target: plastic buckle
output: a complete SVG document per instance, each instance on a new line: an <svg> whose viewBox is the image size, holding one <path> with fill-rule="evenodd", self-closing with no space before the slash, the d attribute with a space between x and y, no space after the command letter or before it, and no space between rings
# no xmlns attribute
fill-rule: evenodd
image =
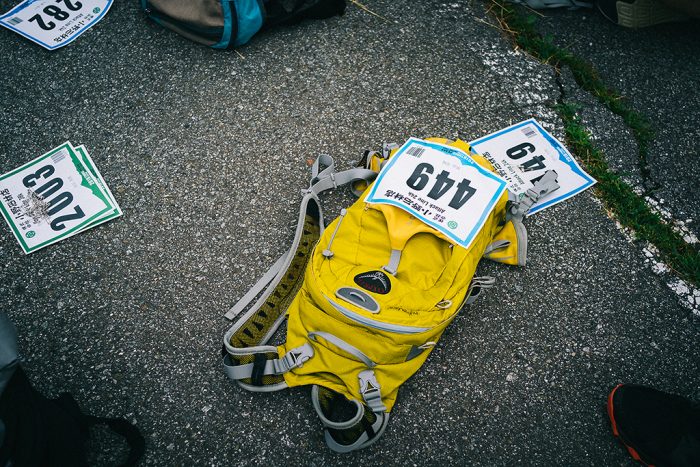
<svg viewBox="0 0 700 467"><path fill-rule="evenodd" d="M364 400L377 398L381 398L381 387L377 378L372 370L366 370L361 372L358 376L360 379L360 394L366 399Z"/></svg>
<svg viewBox="0 0 700 467"><path fill-rule="evenodd" d="M373 370L365 370L360 372L358 376L360 385L360 393L368 407L374 412L383 412L387 410L381 400L381 387L378 382Z"/></svg>
<svg viewBox="0 0 700 467"><path fill-rule="evenodd" d="M285 371L300 367L313 356L313 350L310 345L304 344L303 346L293 349L286 353L282 359L283 365L286 368Z"/></svg>

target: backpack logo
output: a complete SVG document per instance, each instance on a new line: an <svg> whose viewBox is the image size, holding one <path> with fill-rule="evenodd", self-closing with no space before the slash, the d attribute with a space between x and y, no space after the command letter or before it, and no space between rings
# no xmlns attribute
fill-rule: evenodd
<svg viewBox="0 0 700 467"><path fill-rule="evenodd" d="M356 275L354 278L354 282L365 290L380 294L386 294L390 292L391 288L391 283L387 275L381 271L371 271Z"/></svg>

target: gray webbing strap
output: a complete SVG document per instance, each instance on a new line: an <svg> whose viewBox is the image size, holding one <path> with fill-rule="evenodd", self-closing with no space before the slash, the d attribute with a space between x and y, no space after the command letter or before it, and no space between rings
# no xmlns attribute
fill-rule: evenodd
<svg viewBox="0 0 700 467"><path fill-rule="evenodd" d="M225 316L230 319L235 319L234 323L224 335L224 345L228 353L232 355L242 355L251 352L251 347L237 349L230 344L230 339L246 322L249 318L255 314L273 292L282 279L286 275L294 256L291 252L296 252L302 239L306 217L309 210L309 203L314 203L318 208L319 224L322 230L323 218L318 197L312 193L307 193L301 201L296 229L290 250L279 258L268 270L263 276L229 311ZM261 339L260 344L264 344L268 341L284 320L286 315L282 314L266 335ZM256 295L260 295L256 302L250 305ZM248 310L243 314L238 316L247 306Z"/></svg>
<svg viewBox="0 0 700 467"><path fill-rule="evenodd" d="M232 320L248 307L258 294L262 292L279 273L285 263L286 259L290 252L285 252L268 270L244 296L232 307L229 310L225 315L227 319Z"/></svg>
<svg viewBox="0 0 700 467"><path fill-rule="evenodd" d="M469 305L473 303L480 296L482 291L486 289L492 288L495 283L495 278L491 276L482 276L480 277L474 277L471 282L469 286L467 294L467 298L464 303L464 305Z"/></svg>
<svg viewBox="0 0 700 467"><path fill-rule="evenodd" d="M233 347L230 342L232 337L250 317L255 314L287 273L302 236L309 203L313 202L316 206L321 233L323 232L323 215L321 206L317 195L323 191L360 180L370 183L377 175L374 171L362 168L356 168L336 173L333 158L328 155L322 155L317 158L312 167L312 175L309 189L301 191L304 195L301 202L295 235L290 250L281 256L243 297L226 313L226 318L237 320L224 335L224 346L228 354L223 359L226 375L235 380L251 378L254 364L234 365L231 357L276 351L275 347L263 345L243 348ZM283 358L267 361L262 371L262 375L278 375L297 367L313 356L313 349L309 343L288 352ZM287 315L282 314L259 343L264 345L276 331ZM343 346L342 348L359 358L365 363L374 366L373 362L352 346ZM283 383L261 387L256 387L237 381L249 390L277 390L287 385ZM322 336L335 344L345 342L332 336ZM251 305L257 295L258 299ZM246 312L239 316L246 308Z"/></svg>
<svg viewBox="0 0 700 467"><path fill-rule="evenodd" d="M515 221L513 224L516 234L518 240L517 251L517 255L518 265L522 266L526 266L527 257L528 241L527 230L522 222Z"/></svg>
<svg viewBox="0 0 700 467"><path fill-rule="evenodd" d="M365 354L355 347L341 339L331 333L319 331L308 332L308 336L312 341L316 342L316 337L321 337L325 340L331 343L337 347L354 356L369 368L373 368L377 365L370 359Z"/></svg>
<svg viewBox="0 0 700 467"><path fill-rule="evenodd" d="M300 216L295 234L295 241L299 238L304 225L304 218L309 198L313 198L317 203L320 210L320 203L315 195L332 188L336 188L355 181L363 180L369 183L376 177L376 173L368 169L356 168L340 172L335 172L335 164L333 159L330 155L322 154L315 161L311 169L312 175L309 189L303 191L305 196L301 203ZM225 314L226 318L232 320L248 307L255 297L262 292L273 289L277 282L276 278L284 274L289 264L289 250L279 258L245 295ZM264 301L264 294L252 308L255 308ZM295 249L296 243L291 248Z"/></svg>
<svg viewBox="0 0 700 467"><path fill-rule="evenodd" d="M281 359L266 360L262 375L279 375L296 368L300 367L314 355L313 347L306 342L305 344L289 351ZM238 380L251 378L255 364L251 363L240 365L234 365L228 355L229 358L224 358L224 370L228 377L233 380Z"/></svg>
<svg viewBox="0 0 700 467"><path fill-rule="evenodd" d="M330 189L334 189L352 182L363 180L369 183L376 178L376 173L368 169L358 168L354 168L339 172L331 172L326 176L311 184L308 191L318 194Z"/></svg>
<svg viewBox="0 0 700 467"><path fill-rule="evenodd" d="M295 240L300 237L300 233L304 225L305 208L309 197L313 197L319 206L318 199L309 193L316 195L329 189L334 188L359 180L363 180L369 183L376 177L376 173L368 169L358 168L336 173L335 164L331 156L324 154L319 156L313 164L311 182L308 190L304 190L305 197L302 201L302 206L295 236ZM277 283L274 279L286 272L288 266L289 250L279 258L245 295L224 315L227 319L232 320L250 305L256 296ZM253 308L263 302L265 298L261 297ZM293 244L292 249L297 245Z"/></svg>
<svg viewBox="0 0 700 467"><path fill-rule="evenodd" d="M377 175L374 171L363 168L354 168L339 172L335 172L335 165L332 157L323 153L317 157L312 167L312 175L309 188L301 192L306 193L312 192L318 195L327 190L336 188L360 180L370 183Z"/></svg>
<svg viewBox="0 0 700 467"><path fill-rule="evenodd" d="M381 413L386 412L387 408L382 402L381 387L376 378L374 371L370 370L364 370L358 374L360 388L360 392L362 395L366 405L375 413Z"/></svg>
<svg viewBox="0 0 700 467"><path fill-rule="evenodd" d="M335 165L332 157L328 155L320 155L313 164L311 182L309 189L304 191L304 196L301 202L295 235L290 250L281 256L264 274L256 283L226 314L226 318L233 320L238 317L237 321L224 336L224 344L229 354L245 354L247 350L232 347L229 342L231 337L247 319L251 317L266 300L287 272L293 256L290 252L296 251L300 241L304 227L308 204L313 201L318 208L319 223L323 231L323 214L317 194L329 189L359 180L370 182L376 177L376 173L367 169L357 168L335 174ZM276 330L281 323L281 319L271 330L260 343L265 343ZM246 309L246 313L239 316ZM257 296L257 301L253 302Z"/></svg>
<svg viewBox="0 0 700 467"><path fill-rule="evenodd" d="M339 217L334 230L329 240L327 247L322 251L322 255L327 258L331 258L335 255L332 251L332 244L343 220L347 213L347 209L341 209Z"/></svg>
<svg viewBox="0 0 700 467"><path fill-rule="evenodd" d="M383 146L382 151L382 155L385 160L389 158L392 150L397 149L401 146L395 143L385 143Z"/></svg>
<svg viewBox="0 0 700 467"><path fill-rule="evenodd" d="M511 218L522 219L533 205L541 198L559 188L557 181L557 173L553 170L548 170L538 181L534 183L532 188L528 189L525 193L521 194L519 199L513 201L507 212L506 221Z"/></svg>
<svg viewBox="0 0 700 467"><path fill-rule="evenodd" d="M488 245L484 252L483 257L487 257L492 253L497 250L508 247L509 246L511 242L509 240L501 239L502 240L497 240Z"/></svg>
<svg viewBox="0 0 700 467"><path fill-rule="evenodd" d="M311 193L307 193L301 201L295 234L290 250L284 253L266 272L256 283L225 315L226 318L232 320L238 316L242 311L248 307L257 295L261 294L257 301L252 305L244 315L240 317L225 339L230 338L237 328L237 324L245 322L251 315L255 313L273 291L287 271L292 261L293 255L289 252L296 252L302 237L309 203L313 201L319 208L319 223L322 229L323 221L323 217L320 211L320 202L315 194Z"/></svg>
<svg viewBox="0 0 700 467"><path fill-rule="evenodd" d="M381 268L392 275L396 275L401 258L402 252L401 250L392 249L391 251L389 263Z"/></svg>
<svg viewBox="0 0 700 467"><path fill-rule="evenodd" d="M334 160L331 155L324 154L320 154L316 159L312 165L311 170L312 174L311 181L312 184L320 178L327 176L335 171L335 167ZM325 167L322 170L321 167Z"/></svg>
<svg viewBox="0 0 700 467"><path fill-rule="evenodd" d="M333 451L341 453L347 453L356 450L365 448L376 442L384 432L388 423L390 414L386 412L384 413L376 413L376 417L375 421L371 426L372 431L374 434L372 437L368 431L364 431L359 438L350 444L342 444L335 440L330 430L326 429L324 431L324 436L327 446Z"/></svg>

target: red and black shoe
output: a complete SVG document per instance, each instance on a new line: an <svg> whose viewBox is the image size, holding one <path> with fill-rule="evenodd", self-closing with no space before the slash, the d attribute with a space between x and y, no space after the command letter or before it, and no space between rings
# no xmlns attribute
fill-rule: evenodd
<svg viewBox="0 0 700 467"><path fill-rule="evenodd" d="M700 405L682 397L662 392L648 387L629 384L621 384L614 388L608 397L607 411L612 425L613 434L621 440L633 458L648 466L679 466L696 467L700 466Z"/></svg>

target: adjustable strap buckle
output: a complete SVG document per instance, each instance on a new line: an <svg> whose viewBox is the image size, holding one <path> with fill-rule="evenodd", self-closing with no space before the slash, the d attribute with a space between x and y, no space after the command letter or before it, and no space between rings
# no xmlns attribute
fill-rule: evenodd
<svg viewBox="0 0 700 467"><path fill-rule="evenodd" d="M314 355L313 347L308 343L305 344L289 351L280 359L275 362L275 373L278 374L284 373L292 369L300 367Z"/></svg>
<svg viewBox="0 0 700 467"><path fill-rule="evenodd" d="M400 146L395 143L385 143L382 148L382 158L386 160L387 159L389 159L392 150L400 148L398 147Z"/></svg>
<svg viewBox="0 0 700 467"><path fill-rule="evenodd" d="M381 387L376 378L376 376L373 370L364 370L358 374L360 389L360 393L363 398L365 403L373 412L377 413L386 412L387 408L382 402Z"/></svg>
<svg viewBox="0 0 700 467"><path fill-rule="evenodd" d="M508 213L510 217L522 219L532 206L541 198L559 188L557 181L557 173L553 170L548 170L537 182L517 199L510 205Z"/></svg>

